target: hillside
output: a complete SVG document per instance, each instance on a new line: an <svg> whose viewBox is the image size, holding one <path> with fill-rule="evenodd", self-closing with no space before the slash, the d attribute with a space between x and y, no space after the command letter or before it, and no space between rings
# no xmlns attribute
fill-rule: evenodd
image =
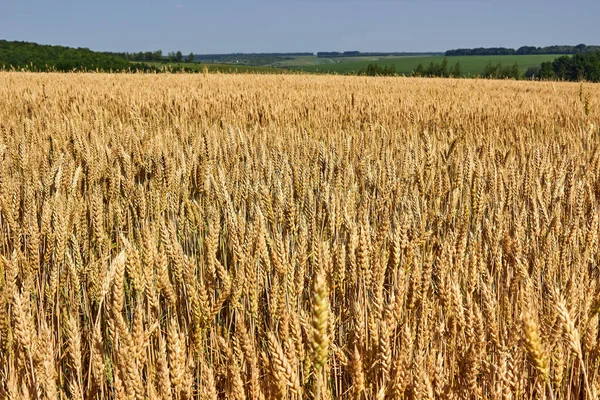
<svg viewBox="0 0 600 400"><path fill-rule="evenodd" d="M122 55L127 53L114 53L98 52L85 48L75 48L51 45L41 45L36 43L0 40L0 69L11 70L9 69L36 71L89 71L117 72L128 71L161 72L201 72L205 70L209 72L230 73L282 73L281 69L240 65L218 65L214 64L208 65L196 63L180 63L162 62L132 62Z"/></svg>
<svg viewBox="0 0 600 400"><path fill-rule="evenodd" d="M132 67L131 63L119 57L96 52L86 48L72 48L63 46L47 45L41 45L36 43L0 40L0 66L4 69L23 69L41 71L49 71L54 70L58 71L87 70L119 71L126 70Z"/></svg>

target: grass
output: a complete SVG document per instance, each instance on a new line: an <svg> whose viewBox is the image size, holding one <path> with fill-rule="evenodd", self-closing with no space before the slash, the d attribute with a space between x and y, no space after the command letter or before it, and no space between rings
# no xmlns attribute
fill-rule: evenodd
<svg viewBox="0 0 600 400"><path fill-rule="evenodd" d="M409 76L421 63L426 68L432 62L437 63L441 63L444 58L443 56L426 56L422 57L394 57L372 58L361 60L351 60L338 59L342 62L317 65L298 66L298 68L309 72L334 73L343 74L357 72L371 63L376 63L381 66L394 66L398 74ZM538 66L545 61L551 61L558 57L557 55L512 55L508 56L467 56L447 57L449 66L453 66L456 62L460 62L463 74L468 75L476 75L482 73L485 66L489 61L495 64L499 62L506 66L512 65L517 63L523 73L529 67L534 66Z"/></svg>

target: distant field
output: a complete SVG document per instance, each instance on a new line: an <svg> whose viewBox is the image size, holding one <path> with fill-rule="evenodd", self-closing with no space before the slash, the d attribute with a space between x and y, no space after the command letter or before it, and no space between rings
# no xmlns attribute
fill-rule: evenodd
<svg viewBox="0 0 600 400"><path fill-rule="evenodd" d="M144 64L150 65L159 68L170 66L175 68L179 67L190 68L200 72L207 68L208 72L212 73L216 72L229 73L282 73L282 70L277 68L257 66L238 65L232 64L211 64L189 63L171 63L165 64L158 62L145 62Z"/></svg>
<svg viewBox="0 0 600 400"><path fill-rule="evenodd" d="M406 57L370 57L362 59L354 58L350 62L345 59L320 59L323 60L331 60L328 64L312 65L301 65L296 68L311 72L334 73L344 74L358 71L364 68L371 63L376 63L381 66L395 66L396 70L398 74L410 75L421 63L425 68L432 62L437 63L441 63L444 58L443 56L428 56L412 57L408 56ZM512 65L517 63L523 72L528 68L532 66L537 66L546 61L552 61L560 55L512 55L510 56L467 56L447 57L449 66L453 66L458 61L460 62L462 71L464 75L473 75L482 73L485 66L489 61L495 64L499 62L505 66Z"/></svg>
<svg viewBox="0 0 600 400"><path fill-rule="evenodd" d="M320 58L316 56L300 56L293 59L279 61L268 66L251 66L239 64L226 64L174 63L166 64L155 62L148 62L144 64L160 67L166 66L192 68L197 71L203 71L206 67L209 72L234 73L281 73L286 70L301 72L345 74L357 72L373 63L383 66L395 66L398 75L410 75L420 63L426 68L431 62L441 63L444 57L440 56L355 57L339 58ZM458 60L460 62L463 75L468 76L481 74L489 61L495 64L499 62L504 66L509 66L517 63L521 71L525 72L530 66L539 66L542 62L555 60L560 55L512 55L510 56L465 56L447 57L449 68L453 67Z"/></svg>
<svg viewBox="0 0 600 400"><path fill-rule="evenodd" d="M328 64L333 64L335 63L334 59L330 58L320 58L316 56L299 56L292 59L283 59L275 62L269 65L276 67L296 67L300 68L312 66L318 66ZM354 57L352 60L355 61Z"/></svg>
<svg viewBox="0 0 600 400"><path fill-rule="evenodd" d="M284 59L268 64L268 66L290 68L300 68L305 69L305 67L327 65L337 65L342 63L346 64L360 62L378 62L381 60L392 60L402 58L412 58L417 57L422 58L426 56L369 56L345 57L328 57L306 56L299 56L292 59Z"/></svg>

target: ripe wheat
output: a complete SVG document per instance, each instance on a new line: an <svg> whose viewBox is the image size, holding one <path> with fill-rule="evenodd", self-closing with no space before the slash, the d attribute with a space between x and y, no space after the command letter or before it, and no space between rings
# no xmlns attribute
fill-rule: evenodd
<svg viewBox="0 0 600 400"><path fill-rule="evenodd" d="M282 398L504 398L591 399L600 396L599 310L600 111L598 105L600 86L563 83L312 76L36 74L10 72L0 76L0 398L253 399Z"/></svg>

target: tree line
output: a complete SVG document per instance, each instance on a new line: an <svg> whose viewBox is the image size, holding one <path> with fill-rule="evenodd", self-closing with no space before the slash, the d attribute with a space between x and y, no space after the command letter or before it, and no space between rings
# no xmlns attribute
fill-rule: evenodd
<svg viewBox="0 0 600 400"><path fill-rule="evenodd" d="M488 62L484 68L481 77L488 79L513 79L518 80L522 78L522 75L519 68L518 64L516 63L510 66L504 66L499 62L495 64Z"/></svg>
<svg viewBox="0 0 600 400"><path fill-rule="evenodd" d="M371 62L368 66L360 70L358 73L359 76L397 76L395 65L387 66L380 66L376 64L371 64Z"/></svg>
<svg viewBox="0 0 600 400"><path fill-rule="evenodd" d="M483 55L487 56L492 55L523 55L546 54L582 54L599 51L600 50L600 46L589 46L584 44L580 44L575 46L563 45L556 45L543 47L527 46L523 46L517 49L501 47L481 48L466 48L449 50L445 52L445 56L468 56Z"/></svg>
<svg viewBox="0 0 600 400"><path fill-rule="evenodd" d="M453 66L449 68L448 61L445 57L441 63L437 63L431 62L426 69L421 63L412 73L412 76L419 77L459 77L462 75L460 63L459 61ZM395 65L381 66L375 63L370 63L368 66L358 71L357 75L362 76L396 76L397 74Z"/></svg>
<svg viewBox="0 0 600 400"><path fill-rule="evenodd" d="M96 52L86 48L72 48L63 46L45 45L29 42L12 41L0 40L0 70L20 70L38 72L66 72L79 71L164 73L162 72L176 73L180 72L195 73L203 70L214 71L225 73L238 71L237 67L229 67L220 65L203 67L192 63L197 59L193 52L186 56L179 51L171 52L164 56L161 51L132 53ZM259 72L248 67L243 66L240 70ZM153 64L147 64L150 60ZM261 72L271 72L266 70Z"/></svg>
<svg viewBox="0 0 600 400"><path fill-rule="evenodd" d="M417 67L412 73L412 76L419 77L442 77L446 78L451 77L463 77L462 69L459 60L453 65L455 66L450 67L447 59L445 57L441 63L437 63L431 62L426 69L421 63ZM485 67L480 77L488 79L520 79L521 77L519 66L516 64L509 66L504 66L499 62L495 64L488 62Z"/></svg>
<svg viewBox="0 0 600 400"><path fill-rule="evenodd" d="M0 67L19 69L23 69L41 71L69 71L76 69L115 71L121 71L130 68L131 64L126 60L117 56L94 52L86 48L72 48L61 46L40 45L35 43L0 40Z"/></svg>
<svg viewBox="0 0 600 400"><path fill-rule="evenodd" d="M552 61L544 62L538 67L531 67L526 73L526 77L531 79L546 80L581 81L600 82L600 52L583 54L577 54L571 57L565 56L560 57Z"/></svg>
<svg viewBox="0 0 600 400"><path fill-rule="evenodd" d="M165 60L162 50L155 50L157 51L137 52L131 52L133 53L125 52L101 52L104 54L111 56L115 56L126 60L132 62L160 62Z"/></svg>
<svg viewBox="0 0 600 400"><path fill-rule="evenodd" d="M441 63L437 63L431 62L427 68L426 68L420 63L417 67L412 73L412 76L419 77L460 77L462 74L460 62L457 62L454 66L450 68L446 57Z"/></svg>
<svg viewBox="0 0 600 400"><path fill-rule="evenodd" d="M511 79L548 80L577 81L600 82L600 51L584 53L576 54L572 56L561 56L552 61L543 62L540 66L529 67L523 75L517 63L510 65L504 65L500 62L493 64L491 61L487 63L479 77L490 79ZM413 76L432 77L462 77L459 61L453 68L449 69L446 57L440 64L432 62L426 69L421 63L412 73Z"/></svg>
<svg viewBox="0 0 600 400"><path fill-rule="evenodd" d="M86 48L72 48L63 46L45 45L29 42L12 41L0 40L0 69L6 70L10 69L43 72L55 71L59 72L82 71L119 72L197 72L193 69L183 66L169 66L169 68L161 68L142 63L137 63L129 61L128 57L123 57L121 53L96 52ZM156 51L152 57L156 57ZM133 56L129 59L138 58Z"/></svg>
<svg viewBox="0 0 600 400"><path fill-rule="evenodd" d="M538 66L530 67L523 75L517 63L510 65L504 65L500 62L494 63L488 62L481 73L473 76L489 79L513 79L578 81L600 82L600 52L578 54L571 56L563 56L552 61L545 62ZM463 77L459 61L451 67L445 57L441 63L431 62L427 68L420 64L410 74L415 77ZM366 76L392 76L397 75L395 66L380 66L376 64L370 64L365 68L360 70L357 75Z"/></svg>

